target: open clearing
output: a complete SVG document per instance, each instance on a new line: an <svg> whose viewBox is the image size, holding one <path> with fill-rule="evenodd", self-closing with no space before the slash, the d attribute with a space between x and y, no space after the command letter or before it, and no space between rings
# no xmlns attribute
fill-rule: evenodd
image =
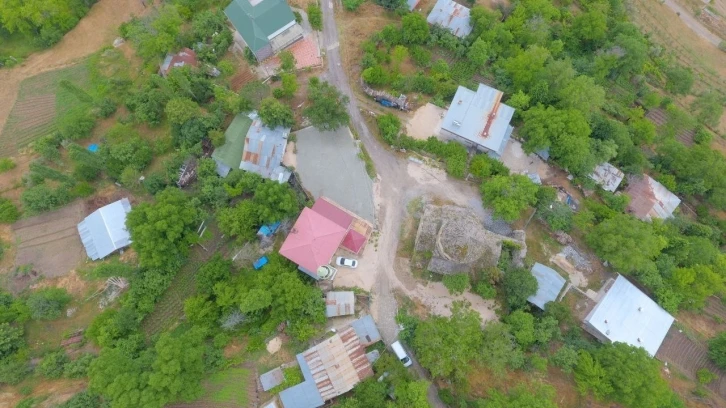
<svg viewBox="0 0 726 408"><path fill-rule="evenodd" d="M67 274L70 270L75 268L84 257L85 253L77 229L77 225L85 215L85 203L78 199L76 202L58 210L22 220L14 224L13 228L17 243L17 253L15 261L15 266L32 265L33 270L46 277L57 277Z"/></svg>
<svg viewBox="0 0 726 408"><path fill-rule="evenodd" d="M118 33L117 29L120 24L130 19L132 15L142 15L152 7L144 8L140 0L100 0L79 23L75 28L65 35L63 39L55 46L47 50L33 54L19 66L7 69L0 69L0 125L3 129L17 97L21 82L26 79L42 73L73 65L78 60L91 54L105 45L110 45Z"/></svg>
<svg viewBox="0 0 726 408"><path fill-rule="evenodd" d="M169 408L240 408L258 405L253 401L256 400L256 376L253 371L245 368L237 367L231 368L212 374L204 381L205 395L197 401L191 403L170 405Z"/></svg>
<svg viewBox="0 0 726 408"><path fill-rule="evenodd" d="M25 80L21 83L17 99L0 134L0 156L10 156L14 154L21 148L41 137L49 134L56 130L56 119L61 115L82 103L74 94L60 85L62 81L67 81L76 86L78 90L85 88L89 81L87 65L84 61L72 66L38 75Z"/></svg>

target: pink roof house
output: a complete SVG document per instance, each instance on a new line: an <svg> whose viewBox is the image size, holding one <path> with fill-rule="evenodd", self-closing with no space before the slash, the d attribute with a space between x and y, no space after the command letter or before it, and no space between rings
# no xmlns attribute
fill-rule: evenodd
<svg viewBox="0 0 726 408"><path fill-rule="evenodd" d="M332 258L339 247L356 254L360 253L365 246L372 230L371 225L327 198L321 196L311 208L304 208L282 246L280 250L280 254L298 265L300 270L318 280L316 272L320 266L329 264Z"/></svg>

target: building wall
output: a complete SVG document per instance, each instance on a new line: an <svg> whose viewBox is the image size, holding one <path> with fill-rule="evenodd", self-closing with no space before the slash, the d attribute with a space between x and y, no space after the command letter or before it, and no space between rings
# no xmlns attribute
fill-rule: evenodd
<svg viewBox="0 0 726 408"><path fill-rule="evenodd" d="M477 151L489 154L490 150L483 146L475 143L461 136L442 128L440 132L441 137L446 140L453 140L457 142L462 144L468 148L476 148Z"/></svg>

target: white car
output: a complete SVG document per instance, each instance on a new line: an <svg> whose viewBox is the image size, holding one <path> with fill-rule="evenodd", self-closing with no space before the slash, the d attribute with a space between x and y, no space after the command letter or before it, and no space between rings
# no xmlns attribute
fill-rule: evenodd
<svg viewBox="0 0 726 408"><path fill-rule="evenodd" d="M400 342L398 341L391 344L391 348L404 366L404 367L408 367L412 365L412 362Z"/></svg>
<svg viewBox="0 0 726 408"><path fill-rule="evenodd" d="M342 257L338 257L336 260L336 264L339 266L353 268L357 268L358 264L358 261L354 259L350 259Z"/></svg>

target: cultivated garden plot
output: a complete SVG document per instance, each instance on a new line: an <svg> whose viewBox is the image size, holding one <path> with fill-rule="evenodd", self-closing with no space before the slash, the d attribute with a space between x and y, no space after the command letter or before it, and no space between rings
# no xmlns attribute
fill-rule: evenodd
<svg viewBox="0 0 726 408"><path fill-rule="evenodd" d="M76 108L87 104L92 98L84 92L89 83L89 74L86 62L82 62L70 67L38 75L25 80L21 84L19 94L6 123L0 134L0 156L9 156L40 137L50 134L57 129L57 121L60 116Z"/></svg>

